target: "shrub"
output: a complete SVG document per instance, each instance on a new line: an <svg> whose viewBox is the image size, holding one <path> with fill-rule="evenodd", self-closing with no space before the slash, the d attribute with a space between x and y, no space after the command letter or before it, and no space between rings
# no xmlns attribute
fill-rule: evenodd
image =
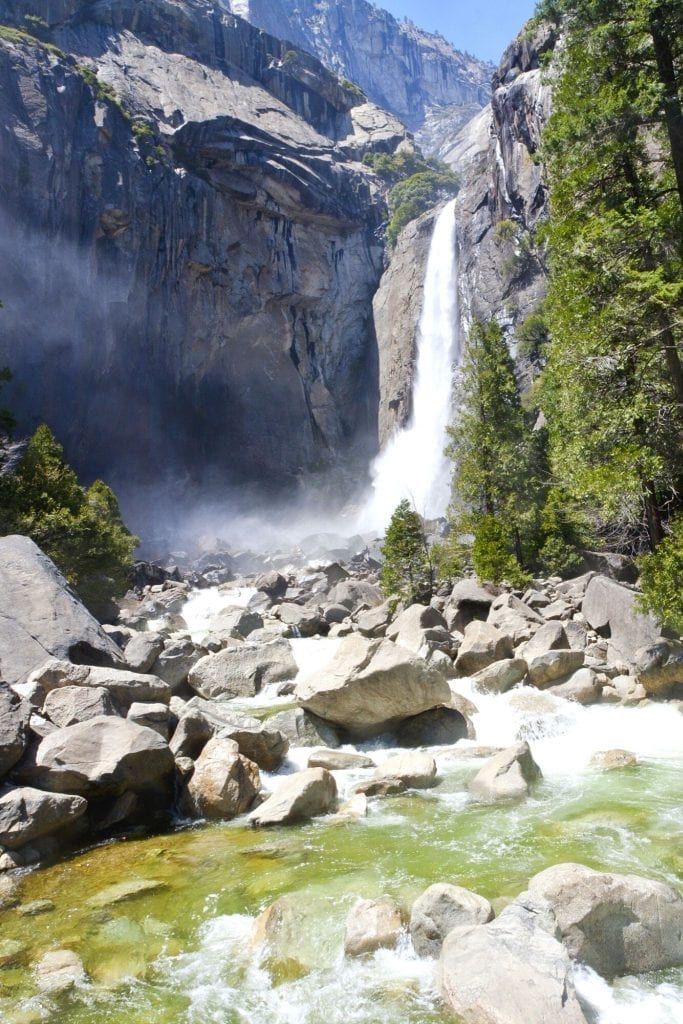
<svg viewBox="0 0 683 1024"><path fill-rule="evenodd" d="M670 523L671 533L662 540L653 553L642 557L639 561L642 591L639 604L642 611L652 613L662 625L683 636L683 514L679 514Z"/></svg>
<svg viewBox="0 0 683 1024"><path fill-rule="evenodd" d="M542 313L537 312L532 314L519 324L515 332L518 353L520 357L538 360L548 339L548 329Z"/></svg>
<svg viewBox="0 0 683 1024"><path fill-rule="evenodd" d="M426 169L393 186L389 194L389 207L391 216L387 229L387 239L390 245L394 246L401 230L410 222L434 206L440 201L452 197L457 194L459 183L457 176L450 171L444 172Z"/></svg>
<svg viewBox="0 0 683 1024"><path fill-rule="evenodd" d="M531 576L524 572L517 559L511 551L511 539L503 523L494 515L485 515L478 522L475 529L472 550L472 559L473 567L480 580L495 583L507 582L517 589L524 589L531 581Z"/></svg>

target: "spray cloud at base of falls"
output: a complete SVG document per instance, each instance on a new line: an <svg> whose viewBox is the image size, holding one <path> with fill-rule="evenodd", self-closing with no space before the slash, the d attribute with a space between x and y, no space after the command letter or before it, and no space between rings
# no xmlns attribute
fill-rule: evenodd
<svg viewBox="0 0 683 1024"><path fill-rule="evenodd" d="M412 399L412 412L408 424L391 438L372 466L372 493L360 515L359 526L369 529L384 527L398 503L407 497L419 513L429 519L445 514L450 494L450 463L444 452L451 413L453 367L459 357L457 322L457 261L455 235L455 199L438 213L430 247L425 278L423 307L418 330L417 359Z"/></svg>

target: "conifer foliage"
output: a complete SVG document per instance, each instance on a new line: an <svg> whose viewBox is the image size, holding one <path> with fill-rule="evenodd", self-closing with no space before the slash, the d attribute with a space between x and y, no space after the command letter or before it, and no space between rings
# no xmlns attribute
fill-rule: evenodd
<svg viewBox="0 0 683 1024"><path fill-rule="evenodd" d="M421 518L413 508L408 500L404 499L398 505L391 518L381 550L383 560L380 575L380 581L383 592L388 596L396 595L408 604L421 599L430 600L432 589L432 571L427 543Z"/></svg>

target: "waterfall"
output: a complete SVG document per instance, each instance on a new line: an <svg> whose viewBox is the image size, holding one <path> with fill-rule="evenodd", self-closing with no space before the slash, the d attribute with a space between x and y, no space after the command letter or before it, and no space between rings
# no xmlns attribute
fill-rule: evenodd
<svg viewBox="0 0 683 1024"><path fill-rule="evenodd" d="M450 464L444 453L447 438L446 429L450 421L453 365L459 358L457 322L457 262L455 240L455 199L446 205L437 218L430 246L425 277L423 308L418 329L417 362L413 389L412 414L406 426L394 435L372 464L372 494L362 513L363 525L369 529L385 528L398 502L407 497L422 516L433 518L445 514L450 494Z"/></svg>

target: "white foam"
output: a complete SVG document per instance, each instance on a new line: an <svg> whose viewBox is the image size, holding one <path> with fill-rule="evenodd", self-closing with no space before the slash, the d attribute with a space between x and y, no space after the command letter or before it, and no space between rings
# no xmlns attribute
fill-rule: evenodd
<svg viewBox="0 0 683 1024"><path fill-rule="evenodd" d="M597 1017L597 1024L683 1024L683 977L675 983L653 981L649 976L622 978L612 987L601 977L590 968L582 966L575 971L576 989L581 999L590 1006Z"/></svg>

